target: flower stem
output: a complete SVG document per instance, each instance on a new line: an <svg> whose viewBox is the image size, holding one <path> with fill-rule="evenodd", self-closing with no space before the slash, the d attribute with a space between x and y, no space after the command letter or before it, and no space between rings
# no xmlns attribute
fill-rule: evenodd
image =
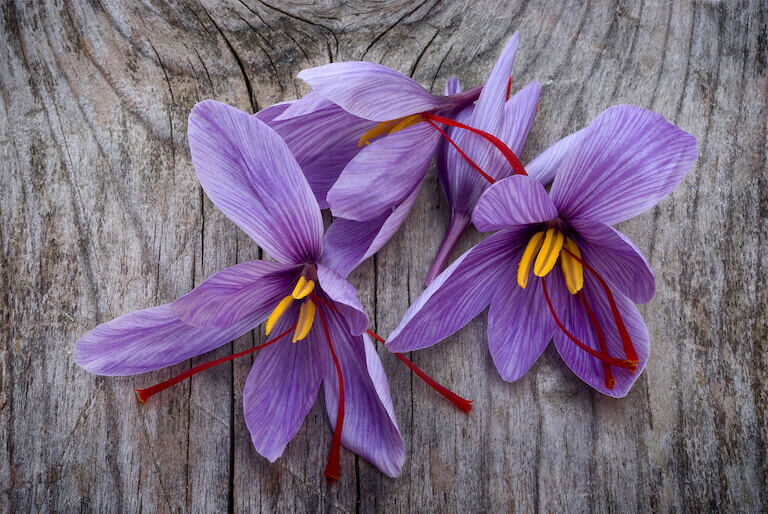
<svg viewBox="0 0 768 514"><path fill-rule="evenodd" d="M438 251L427 274L425 282L425 287L429 285L440 273L443 270L460 238L466 229L470 221L468 216L464 214L459 214L452 212L448 228Z"/></svg>

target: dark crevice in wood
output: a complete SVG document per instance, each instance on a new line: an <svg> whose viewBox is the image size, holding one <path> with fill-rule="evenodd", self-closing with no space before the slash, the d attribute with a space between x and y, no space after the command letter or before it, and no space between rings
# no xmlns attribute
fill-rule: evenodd
<svg viewBox="0 0 768 514"><path fill-rule="evenodd" d="M360 58L362 61L365 57L374 45L385 36L405 19L418 10L430 0L424 0L415 7L409 11L408 11L382 32L373 38L373 39L365 49Z"/></svg>
<svg viewBox="0 0 768 514"><path fill-rule="evenodd" d="M246 71L244 62L227 37L208 11L201 4L200 6L206 14L227 45L240 70L247 92L252 111L252 113L256 113L259 110L257 102L255 98L251 82Z"/></svg>

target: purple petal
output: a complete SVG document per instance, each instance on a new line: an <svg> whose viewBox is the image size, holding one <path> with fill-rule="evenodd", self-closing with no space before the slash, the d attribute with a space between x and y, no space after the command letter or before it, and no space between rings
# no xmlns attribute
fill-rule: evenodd
<svg viewBox="0 0 768 514"><path fill-rule="evenodd" d="M301 71L298 76L309 84L313 90L353 114L362 118L381 122L391 120L418 113L443 108L451 105L451 101L445 97L432 95L415 81L382 65L368 62L338 62Z"/></svg>
<svg viewBox="0 0 768 514"><path fill-rule="evenodd" d="M323 225L318 204L298 164L285 143L274 131L255 117L219 102L208 100L196 105L189 118L189 140L193 163L202 186L214 204L270 254L281 262L290 263L312 262L321 256Z"/></svg>
<svg viewBox="0 0 768 514"><path fill-rule="evenodd" d="M286 101L280 103L274 104L254 114L255 117L261 121L268 124L276 118L280 116L297 101Z"/></svg>
<svg viewBox="0 0 768 514"><path fill-rule="evenodd" d="M541 89L538 83L532 82L508 101L499 105L499 115L492 120L486 120L479 117L477 109L473 110L471 106L462 110L455 119L459 121L479 128L495 135L500 139L515 153L520 155L535 117ZM459 213L471 213L481 195L489 186L488 181L483 177L446 141L442 141L438 155L438 175L452 210ZM499 181L515 173L501 153L484 139L462 129L452 128L449 133L451 137L484 172Z"/></svg>
<svg viewBox="0 0 768 514"><path fill-rule="evenodd" d="M538 280L530 280L526 289L519 288L516 277L517 271L513 265L506 271L506 276L502 278L490 304L487 331L491 356L502 378L511 382L523 376L543 352L557 328L548 308Z"/></svg>
<svg viewBox="0 0 768 514"><path fill-rule="evenodd" d="M534 178L543 184L548 184L553 180L558 169L563 159L579 147L587 129L585 128L579 131L569 135L548 148L525 166L526 171L530 177Z"/></svg>
<svg viewBox="0 0 768 514"><path fill-rule="evenodd" d="M553 339L558 351L570 369L589 385L606 395L614 397L622 397L626 395L645 367L649 352L649 341L647 329L641 316L632 302L619 292L614 292L615 300L640 360L637 371L633 373L619 367L610 367L615 381L615 386L611 389L606 388L602 362L579 348L559 330L555 331ZM568 293L561 273L551 273L547 278L547 284L554 308L566 328L578 339L592 348L599 351L600 347L595 330L591 323L584 307L577 297ZM623 346L608 302L601 286L591 275L585 274L583 291L604 335L608 353L617 358L624 358Z"/></svg>
<svg viewBox="0 0 768 514"><path fill-rule="evenodd" d="M638 107L622 105L607 109L589 125L578 147L572 149L560 163L551 191L552 200L565 218L582 218L614 224L631 218L655 205L681 182L697 158L696 138L680 129L658 114Z"/></svg>
<svg viewBox="0 0 768 514"><path fill-rule="evenodd" d="M330 337L341 368L345 395L343 428L341 441L346 448L361 456L391 478L400 474L405 457L405 449L397 424L385 374L376 351L367 335L350 336L338 314L328 309L322 309L327 320ZM339 400L338 373L329 353L324 359L325 364L323 384L327 412L332 428L336 428Z"/></svg>
<svg viewBox="0 0 768 514"><path fill-rule="evenodd" d="M320 339L321 330L313 329L305 339L295 344L291 343L290 334L260 351L247 378L243 394L243 405L245 421L250 432L253 444L257 451L271 462L280 457L286 446L299 430L307 414L315 401L322 378L327 352L323 351L325 341ZM277 324L273 333L282 334L298 317L298 307L294 304Z"/></svg>
<svg viewBox="0 0 768 514"><path fill-rule="evenodd" d="M362 222L338 218L334 220L326 232L324 240L324 252L322 261L341 275L345 277L361 263L377 252L396 232L409 213L418 195L420 187L417 187L400 205L390 212L381 215L377 218Z"/></svg>
<svg viewBox="0 0 768 514"><path fill-rule="evenodd" d="M637 248L628 238L618 231L603 223L584 220L571 220L570 224L577 233L576 241L582 254L583 259L611 284L615 286L635 303L645 303L651 300L655 292L655 281L653 272L645 258Z"/></svg>
<svg viewBox="0 0 768 514"><path fill-rule="evenodd" d="M121 376L147 372L173 365L214 349L236 338L254 328L268 316L269 309L256 310L229 327L223 328L202 329L186 325L172 313L170 303L148 309L132 312L100 325L77 341L74 351L75 361L86 370L100 375Z"/></svg>
<svg viewBox="0 0 768 514"><path fill-rule="evenodd" d="M358 335L365 332L369 324L368 318L365 310L359 300L357 292L353 286L344 278L329 267L323 264L317 264L318 281L318 285L330 298L346 321L348 332L354 335Z"/></svg>
<svg viewBox="0 0 768 514"><path fill-rule="evenodd" d="M474 210L472 220L479 231L484 232L506 228L512 228L547 221L556 218L558 213L543 186L533 178L516 175L502 180L491 186L481 197Z"/></svg>
<svg viewBox="0 0 768 514"><path fill-rule="evenodd" d="M462 92L462 87L459 80L457 76L452 76L446 83L444 91L444 95L447 96L453 95Z"/></svg>
<svg viewBox="0 0 768 514"><path fill-rule="evenodd" d="M397 207L413 192L422 181L428 169L440 136L438 132L428 124L422 122L381 138L363 149L346 167L335 184L328 193L327 198L334 216L359 221L365 221L377 218L384 213Z"/></svg>
<svg viewBox="0 0 768 514"><path fill-rule="evenodd" d="M296 117L305 115L334 105L331 101L318 93L314 92L310 92L308 95L298 100L291 102L289 107L277 116L273 119L276 121L284 121Z"/></svg>
<svg viewBox="0 0 768 514"><path fill-rule="evenodd" d="M486 82L475 106L473 117L474 127L491 132L495 135L499 132L502 122L504 106L507 100L507 90L519 42L519 33L515 32L505 46L495 64Z"/></svg>
<svg viewBox="0 0 768 514"><path fill-rule="evenodd" d="M286 143L298 162L322 210L329 207L326 197L329 190L338 179L345 167L361 150L358 144L359 138L373 126L374 122L355 117L332 103L325 107L284 121L272 121L268 123Z"/></svg>
<svg viewBox="0 0 768 514"><path fill-rule="evenodd" d="M255 260L235 265L210 277L190 292L182 296L171 304L172 311L183 323L202 328L210 328L227 327L256 311L275 307L283 297L289 294L298 279L301 267L272 262Z"/></svg>
<svg viewBox="0 0 768 514"><path fill-rule="evenodd" d="M468 251L458 259L432 282L410 307L396 329L391 333L386 346L392 352L402 352L420 349L430 346L459 330L486 308L506 267L518 265L513 260L513 256L521 250L526 241L524 237L527 230L498 231Z"/></svg>

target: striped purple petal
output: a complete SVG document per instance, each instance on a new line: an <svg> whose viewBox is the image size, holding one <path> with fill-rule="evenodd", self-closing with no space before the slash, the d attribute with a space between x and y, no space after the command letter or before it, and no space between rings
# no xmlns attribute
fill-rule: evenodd
<svg viewBox="0 0 768 514"><path fill-rule="evenodd" d="M190 116L188 133L192 160L201 184L212 202L272 256L284 263L312 262L321 256L323 227L318 204L298 164L285 143L273 130L255 117L219 102L207 100L196 105Z"/></svg>
<svg viewBox="0 0 768 514"><path fill-rule="evenodd" d="M182 321L190 325L203 328L227 327L261 309L274 308L281 299L290 293L299 277L301 267L272 262L256 260L238 264L213 275L190 292L182 296L171 304L172 311Z"/></svg>
<svg viewBox="0 0 768 514"><path fill-rule="evenodd" d="M341 442L348 449L364 458L387 476L394 477L400 474L405 457L404 445L400 435L385 374L373 344L366 334L355 336L350 335L345 322L337 312L321 307L327 320L330 337L341 368L345 394L344 415ZM320 362L326 363L323 370L323 386L327 413L331 426L335 431L339 402L339 384L337 370L329 355Z"/></svg>
<svg viewBox="0 0 768 514"><path fill-rule="evenodd" d="M358 61L333 63L301 71L298 77L307 82L314 91L358 117L381 122L400 118L411 114L443 108L451 105L451 100L446 97L432 95L414 80L384 66L376 63Z"/></svg>
<svg viewBox="0 0 768 514"><path fill-rule="evenodd" d="M397 328L392 332L387 340L387 348L393 352L404 352L428 347L456 332L484 310L488 306L506 268L517 264L512 257L521 250L526 241L524 236L528 230L519 230L502 231L492 235L465 253L435 279L409 308Z"/></svg>
<svg viewBox="0 0 768 514"><path fill-rule="evenodd" d="M226 328L198 328L185 324L174 315L169 304L159 306L129 313L97 327L77 341L74 351L75 361L86 370L101 375L122 376L147 372L170 366L214 349L236 338L257 326L268 316L272 307L258 309Z"/></svg>
<svg viewBox="0 0 768 514"><path fill-rule="evenodd" d="M595 220L612 225L631 218L655 205L681 182L697 159L696 138L672 124L659 114L635 106L621 105L606 110L591 123L579 138L579 145L574 145L558 165L550 196L563 217Z"/></svg>
<svg viewBox="0 0 768 514"><path fill-rule="evenodd" d="M481 197L474 210L472 220L478 230L484 232L508 228L522 227L534 223L544 222L556 218L558 214L557 210L543 186L537 180L524 176L515 175L502 180L491 186Z"/></svg>

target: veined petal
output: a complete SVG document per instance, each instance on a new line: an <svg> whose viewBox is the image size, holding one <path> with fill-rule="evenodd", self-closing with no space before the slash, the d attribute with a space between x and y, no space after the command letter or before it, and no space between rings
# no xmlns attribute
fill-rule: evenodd
<svg viewBox="0 0 768 514"><path fill-rule="evenodd" d="M672 124L659 114L635 106L621 105L606 110L587 127L578 146L574 148L561 160L551 191L551 197L563 217L587 219L613 224L629 219L655 205L679 184L696 161L697 151L695 137Z"/></svg>
<svg viewBox="0 0 768 514"><path fill-rule="evenodd" d="M537 181L529 177L515 175L502 180L489 187L481 197L474 210L472 220L479 231L484 232L501 229L518 227L550 220L558 216L558 212L543 186Z"/></svg>
<svg viewBox="0 0 768 514"><path fill-rule="evenodd" d="M428 347L456 332L484 310L488 305L506 268L516 266L513 256L519 253L525 243L525 235L528 231L524 229L502 231L492 235L465 253L435 279L411 306L396 329L390 334L386 346L392 352L404 352Z"/></svg>
<svg viewBox="0 0 768 514"><path fill-rule="evenodd" d="M349 333L340 315L321 305L328 324L331 340L341 368L344 384L345 402L344 417L341 441L346 448L361 456L386 475L392 477L399 475L405 458L405 448L397 424L386 377L376 350L366 334L354 336ZM323 383L326 407L332 430L336 427L339 399L338 374L329 353L323 360L325 364Z"/></svg>
<svg viewBox="0 0 768 514"><path fill-rule="evenodd" d="M504 106L507 100L507 90L519 42L519 33L515 32L503 49L490 74L476 103L473 117L474 127L490 132L495 135L499 133L502 125Z"/></svg>
<svg viewBox="0 0 768 514"><path fill-rule="evenodd" d="M436 130L424 121L417 124L381 138L363 149L349 163L341 174L338 180L328 193L327 198L334 216L359 221L365 221L377 218L387 211L397 207L411 194L424 179L440 136Z"/></svg>
<svg viewBox="0 0 768 514"><path fill-rule="evenodd" d="M299 100L292 101L288 107L281 113L274 118L274 121L285 121L295 117L302 116L334 105L333 102L316 92L311 92Z"/></svg>
<svg viewBox="0 0 768 514"><path fill-rule="evenodd" d="M324 252L322 261L342 276L345 277L361 263L381 249L396 232L409 213L421 188L417 187L403 202L390 212L385 213L374 219L362 222L338 218L334 220L326 232L324 240Z"/></svg>
<svg viewBox="0 0 768 514"><path fill-rule="evenodd" d="M193 163L202 186L213 203L272 256L284 263L311 262L321 256L323 227L318 204L298 164L285 143L273 130L255 117L219 102L207 100L196 105L189 118L189 140Z"/></svg>
<svg viewBox="0 0 768 514"><path fill-rule="evenodd" d="M585 220L569 220L570 225L577 233L577 243L582 253L582 258L605 279L636 303L645 303L651 300L655 292L655 281L653 272L643 255L627 237L615 229L603 223Z"/></svg>
<svg viewBox="0 0 768 514"><path fill-rule="evenodd" d="M196 328L182 322L173 313L169 304L159 306L130 313L98 326L77 341L74 351L75 361L86 370L96 374L114 376L123 376L147 372L170 366L217 348L254 328L268 316L269 308L256 309L232 325L222 328Z"/></svg>
<svg viewBox="0 0 768 514"><path fill-rule="evenodd" d="M614 290L614 297L639 359L637 370L633 373L625 369L611 366L611 371L616 383L612 389L606 388L604 370L601 361L580 349L559 329L555 333L553 338L556 348L570 369L584 381L602 393L614 397L624 397L645 368L649 352L649 341L648 332L643 320L634 304L620 292ZM553 273L547 276L547 284L555 309L566 328L578 339L592 348L599 351L600 347L595 330L583 306L576 295L572 295L568 292L560 273ZM607 349L611 356L624 358L623 346L610 307L603 290L597 281L591 274L585 272L583 292L604 334Z"/></svg>
<svg viewBox="0 0 768 514"><path fill-rule="evenodd" d="M359 137L372 127L375 122L353 116L335 104L329 103L325 106L281 121L282 116L267 122L285 142L295 157L315 195L321 209L328 209L327 194L346 166L361 150L358 144Z"/></svg>
<svg viewBox="0 0 768 514"><path fill-rule="evenodd" d="M347 326L347 330L354 335L358 335L365 332L369 324L368 318L365 310L359 300L357 292L353 286L344 278L329 267L323 264L318 264L317 269L319 285L332 301L343 316Z"/></svg>
<svg viewBox="0 0 768 514"><path fill-rule="evenodd" d="M250 432L253 444L257 451L272 463L281 456L286 446L299 430L307 414L315 402L327 356L321 345L326 343L320 337L323 331L316 328L303 340L295 344L287 337L263 349L259 353L247 378L243 393L243 405L245 421ZM298 305L293 305L290 310L277 324L274 333L284 333L298 318Z"/></svg>
<svg viewBox="0 0 768 514"><path fill-rule="evenodd" d="M258 310L273 307L288 294L298 278L301 268L294 265L289 265L273 262L255 260L238 264L222 271L210 277L190 292L182 296L171 304L172 312L186 324L203 328L227 327Z"/></svg>
<svg viewBox="0 0 768 514"><path fill-rule="evenodd" d="M457 76L452 76L446 83L444 90L444 95L447 96L453 95L462 92L462 87L459 80Z"/></svg>
<svg viewBox="0 0 768 514"><path fill-rule="evenodd" d="M412 114L437 109L451 105L451 101L445 97L432 95L415 81L378 63L359 62L338 62L304 70L299 73L298 77L307 82L314 91L358 117L381 122L395 119Z"/></svg>
<svg viewBox="0 0 768 514"><path fill-rule="evenodd" d="M502 279L493 296L489 309L487 330L490 352L497 369L503 379L512 382L523 376L543 352L557 328L549 311L540 285L533 281L525 290L518 286L514 267L510 267Z"/></svg>

